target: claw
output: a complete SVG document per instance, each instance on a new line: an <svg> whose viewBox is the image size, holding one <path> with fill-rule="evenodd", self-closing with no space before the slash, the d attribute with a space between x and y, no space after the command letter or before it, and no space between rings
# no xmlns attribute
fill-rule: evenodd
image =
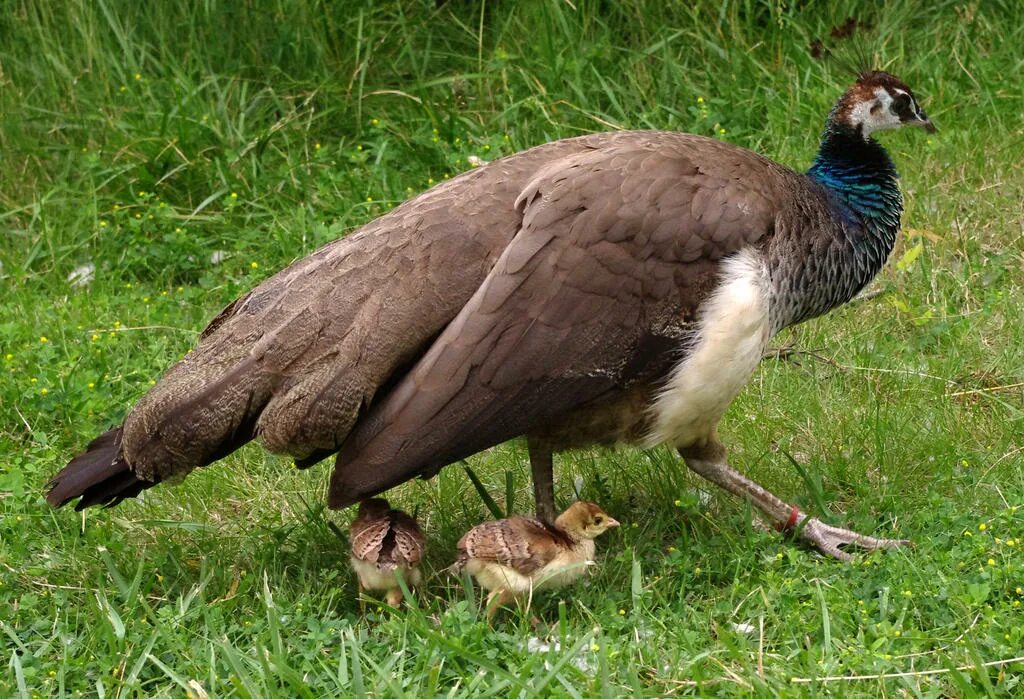
<svg viewBox="0 0 1024 699"><path fill-rule="evenodd" d="M854 531L828 525L816 518L808 518L799 529L799 536L813 545L823 553L843 561L853 561L853 556L840 548L840 546L853 546L866 550L872 550L909 545L911 541L903 539L892 539L878 538L860 534Z"/></svg>

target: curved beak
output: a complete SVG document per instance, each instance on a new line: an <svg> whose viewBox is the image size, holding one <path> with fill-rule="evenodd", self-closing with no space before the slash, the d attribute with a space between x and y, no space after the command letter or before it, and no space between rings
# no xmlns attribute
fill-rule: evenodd
<svg viewBox="0 0 1024 699"><path fill-rule="evenodd" d="M937 129L922 109L917 112L916 118L910 123L913 125L919 126L924 129L927 133L932 134L936 133Z"/></svg>
<svg viewBox="0 0 1024 699"><path fill-rule="evenodd" d="M609 517L607 518L606 523L607 528L614 528L620 526L620 522L613 518Z"/></svg>

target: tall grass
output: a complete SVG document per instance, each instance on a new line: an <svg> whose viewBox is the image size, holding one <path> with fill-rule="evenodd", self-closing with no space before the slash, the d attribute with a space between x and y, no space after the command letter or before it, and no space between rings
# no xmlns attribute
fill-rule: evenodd
<svg viewBox="0 0 1024 699"><path fill-rule="evenodd" d="M1024 134L1021 129L1024 13L1018 3L625 2L235 2L155 3L7 1L0 13L0 459L0 695L30 696L515 695L806 695L1014 696L1022 665L992 663L1020 656L1024 464L1020 448L1024 344L1018 316L1024 300ZM759 529L749 508L716 492L710 499L669 450L580 450L557 457L558 495L595 498L627 526L601 543L601 566L582 585L486 626L470 589L445 573L455 540L488 512L460 468L396 490L395 501L418 512L430 538L429 579L418 610L377 609L360 618L344 550L326 523L348 519L322 507L326 468L301 473L253 448L116 510L76 514L47 508L38 495L47 477L99 430L115 422L161 371L191 346L200 327L219 307L282 266L481 158L486 160L555 138L618 128L679 129L728 140L800 169L810 162L826 112L851 76L810 54L815 38L841 55L867 54L911 83L941 132L885 134L906 190L905 234L871 297L777 338L796 352L766 362L722 425L735 464L800 507L851 526L915 539L916 549L862 557L853 567L827 561ZM473 458L471 467L500 506L524 508L531 498L523 448L512 442ZM67 275L91 263L92 283L74 287ZM862 26L848 39L831 35L851 15Z"/></svg>

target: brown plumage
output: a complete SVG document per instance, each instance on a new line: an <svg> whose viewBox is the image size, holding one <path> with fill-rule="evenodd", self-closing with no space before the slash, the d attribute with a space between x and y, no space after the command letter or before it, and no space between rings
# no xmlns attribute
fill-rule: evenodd
<svg viewBox="0 0 1024 699"><path fill-rule="evenodd" d="M425 548L425 539L416 521L406 513L392 508L385 499L373 498L362 502L350 529L351 554L350 559L358 580L360 591L384 591L389 604L396 606L402 601L402 592L396 576L400 575L409 587L418 587L422 581L420 564Z"/></svg>
<svg viewBox="0 0 1024 699"><path fill-rule="evenodd" d="M517 598L525 597L534 591L565 586L578 578L593 561L595 552L594 538L620 524L593 503L579 501L574 503L552 523L537 519L517 516L478 525L465 534L457 544L458 555L454 569L468 571L484 589L488 590L488 617L499 606Z"/></svg>
<svg viewBox="0 0 1024 699"><path fill-rule="evenodd" d="M694 471L752 502L779 525L790 521L790 507L729 468L716 432L717 421L751 374L772 334L848 301L879 270L895 241L901 208L893 164L871 133L906 124L933 128L906 85L887 73L864 73L830 114L816 166L802 174L728 143L682 133L632 132L597 134L550 143L491 163L443 183L273 276L225 309L204 331L197 346L130 410L125 421L54 477L48 497L51 503L111 504L220 458L254 437L305 467L338 452L327 500L332 508L344 507L515 436L527 435L539 515L553 517L551 452L600 442L673 443ZM823 550L838 556L842 542L872 547L896 543L823 527L814 519L799 531Z"/></svg>

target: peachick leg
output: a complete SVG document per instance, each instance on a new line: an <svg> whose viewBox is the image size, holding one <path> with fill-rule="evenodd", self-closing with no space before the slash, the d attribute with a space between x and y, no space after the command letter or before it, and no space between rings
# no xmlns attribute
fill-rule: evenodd
<svg viewBox="0 0 1024 699"><path fill-rule="evenodd" d="M489 624L498 608L507 604L515 599L514 595L510 591L500 588L490 592L486 601L486 618Z"/></svg>
<svg viewBox="0 0 1024 699"><path fill-rule="evenodd" d="M528 448L532 474L536 513L538 517L548 522L553 522L556 516L554 504L553 479L553 458L552 449L548 446L528 439Z"/></svg>
<svg viewBox="0 0 1024 699"><path fill-rule="evenodd" d="M785 532L798 531L800 536L824 553L844 561L852 561L852 556L839 547L847 544L868 550L909 544L909 540L875 538L849 530L828 525L816 518L810 517L728 466L725 447L716 441L712 441L701 447L692 446L679 450L691 470L737 496L748 499L772 521L778 530Z"/></svg>

